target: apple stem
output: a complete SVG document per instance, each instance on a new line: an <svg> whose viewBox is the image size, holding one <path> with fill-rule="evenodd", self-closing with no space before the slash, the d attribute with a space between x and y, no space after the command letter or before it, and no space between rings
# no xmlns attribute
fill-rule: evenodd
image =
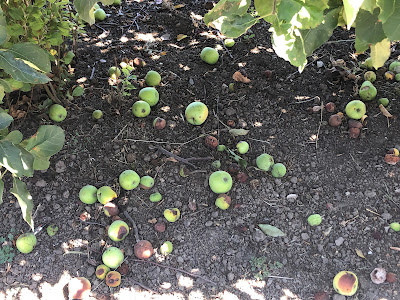
<svg viewBox="0 0 400 300"><path fill-rule="evenodd" d="M137 242L141 241L140 240L138 232L138 228L137 228L136 224L131 216L125 211L123 212L125 216L132 224L133 230L134 228L134 233L136 241Z"/></svg>

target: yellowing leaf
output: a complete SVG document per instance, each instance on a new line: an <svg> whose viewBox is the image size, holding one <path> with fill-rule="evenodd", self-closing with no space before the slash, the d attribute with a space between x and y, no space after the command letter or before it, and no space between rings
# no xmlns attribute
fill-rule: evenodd
<svg viewBox="0 0 400 300"><path fill-rule="evenodd" d="M232 136L237 137L235 136L240 136L247 135L249 131L250 130L240 129L230 129L229 132Z"/></svg>
<svg viewBox="0 0 400 300"><path fill-rule="evenodd" d="M188 37L187 35L183 34L179 34L177 37L177 41L180 41Z"/></svg>
<svg viewBox="0 0 400 300"><path fill-rule="evenodd" d="M379 42L370 46L371 50L372 66L376 69L383 66L386 61L390 56L391 51L390 50L390 40L386 38Z"/></svg>
<svg viewBox="0 0 400 300"><path fill-rule="evenodd" d="M250 81L250 79L244 76L241 72L237 71L233 74L232 78L236 81L238 82L249 83Z"/></svg>
<svg viewBox="0 0 400 300"><path fill-rule="evenodd" d="M381 104L380 103L379 108L383 115L387 117L388 118L393 118L393 115L389 113L387 109Z"/></svg>
<svg viewBox="0 0 400 300"><path fill-rule="evenodd" d="M168 53L166 51L162 51L160 54L163 56L164 56Z"/></svg>
<svg viewBox="0 0 400 300"><path fill-rule="evenodd" d="M365 257L360 249L355 248L356 254L360 257L365 259Z"/></svg>
<svg viewBox="0 0 400 300"><path fill-rule="evenodd" d="M186 4L177 4L179 5L175 5L174 8L177 9L183 8L185 5Z"/></svg>

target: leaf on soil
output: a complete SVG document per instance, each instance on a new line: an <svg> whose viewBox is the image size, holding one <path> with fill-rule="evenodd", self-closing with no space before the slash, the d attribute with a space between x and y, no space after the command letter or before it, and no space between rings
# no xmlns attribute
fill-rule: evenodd
<svg viewBox="0 0 400 300"><path fill-rule="evenodd" d="M175 158L171 157L169 157L165 159L167 160L165 161L178 162Z"/></svg>
<svg viewBox="0 0 400 300"><path fill-rule="evenodd" d="M177 37L177 41L180 41L188 37L187 35L183 34L179 34Z"/></svg>
<svg viewBox="0 0 400 300"><path fill-rule="evenodd" d="M285 236L287 235L284 233L279 229L274 226L266 224L258 224L258 225L263 232L267 235L272 237L276 237Z"/></svg>
<svg viewBox="0 0 400 300"><path fill-rule="evenodd" d="M239 136L243 136L248 134L249 130L241 129L230 129L229 132L233 137Z"/></svg>
<svg viewBox="0 0 400 300"><path fill-rule="evenodd" d="M232 78L236 81L238 82L249 83L251 80L243 75L241 72L237 71L233 74Z"/></svg>
<svg viewBox="0 0 400 300"><path fill-rule="evenodd" d="M15 177L13 179L13 187L10 191L17 199L22 212L23 218L26 222L31 228L33 232L34 229L34 222L32 218L33 203L31 194L29 192L24 182Z"/></svg>
<svg viewBox="0 0 400 300"><path fill-rule="evenodd" d="M360 257L365 259L365 257L361 250L357 248L355 248L356 254Z"/></svg>
<svg viewBox="0 0 400 300"><path fill-rule="evenodd" d="M380 103L379 108L383 115L387 117L388 118L393 118L394 116L388 112L388 110L381 104Z"/></svg>
<svg viewBox="0 0 400 300"><path fill-rule="evenodd" d="M175 5L174 8L175 9L179 9L184 7L186 5L184 4L177 4L179 5Z"/></svg>
<svg viewBox="0 0 400 300"><path fill-rule="evenodd" d="M150 220L149 218L148 223L153 224L157 223L157 219L155 218L151 219Z"/></svg>

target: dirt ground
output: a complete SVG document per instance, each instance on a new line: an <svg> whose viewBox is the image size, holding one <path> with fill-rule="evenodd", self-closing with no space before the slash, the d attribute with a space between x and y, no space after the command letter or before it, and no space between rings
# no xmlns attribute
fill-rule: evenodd
<svg viewBox="0 0 400 300"><path fill-rule="evenodd" d="M383 162L387 150L400 143L399 118L388 119L380 112L376 100L367 103L367 118L359 138L349 138L347 119L337 128L328 125L329 112L310 113L308 107L333 102L340 112L350 100L357 99L355 89L363 82L332 72L332 62L342 58L350 71L362 77L364 71L356 66L368 56L354 54L354 33L338 29L329 42L315 52L303 73L275 55L272 49L267 24L260 22L247 35L237 39L234 48L224 49L217 33L206 28L200 18L206 13L205 2L184 0L159 4L153 1L123 1L122 7L106 7L107 19L90 27L80 41L77 54L72 66L74 73L70 85L81 83L85 88L85 95L64 101L69 116L60 125L66 132L65 147L52 158L49 170L35 173L34 177L25 180L35 202L35 224L56 224L60 230L51 238L44 230L37 235L38 243L33 252L24 256L15 249L12 262L0 265L0 299L65 299L65 286L71 277L84 276L92 282L91 299L314 299L314 293L326 291L330 298L336 297L332 285L333 276L342 270L356 272L360 289L351 299L400 299L400 283L373 284L369 274L377 266L399 275L400 235L389 228L391 222L400 221L400 168ZM135 220L140 238L151 242L157 253L146 262L137 260L132 250L136 241L133 233L121 242L112 242L107 236L106 227L113 221L104 215L100 204L86 205L79 201L79 189L88 183L97 187L109 185L117 191L118 197L114 202ZM94 275L95 269L101 262L101 254L109 244L123 248L129 269L119 288L109 288ZM132 71L138 78L131 96L118 97L108 81L108 68L125 58L132 60L136 57L143 58L147 64ZM131 109L149 69L161 73L160 101L146 118L134 118ZM223 212L214 205L216 195L208 187L208 177L213 170L210 163L220 159L222 170L229 170L234 178L231 207ZM0 235L5 238L2 247L10 242L8 238L28 231L15 198L9 192L11 185L9 178L0 212L3 217ZM233 160L228 154L205 147L204 138L212 133L221 143L234 150L237 141L244 140L250 144L250 151L243 156L249 165L240 171L248 176L247 181L239 180L232 167ZM118 186L118 175L127 168L155 178L155 186L150 190L125 191ZM28 118L16 120L12 125L29 136L42 124L54 124L37 107L45 97L34 97ZM400 84L383 79L382 67L376 82L378 96L390 99L389 111L395 116L400 116ZM268 153L287 166L287 175L278 179L255 168L255 158L262 153ZM204 102L209 108L208 120L201 126L190 125L183 119L186 106L196 99ZM176 223L168 223L164 233L155 231L154 222L163 221L163 210L171 207L179 208L182 216ZM208 160L192 161L196 168L185 166L190 173L186 178L180 175L182 164L159 151L159 146L183 158L213 157ZM219 47L220 58L217 64L210 66L199 60L200 51L204 46ZM262 233L257 224L270 224L282 230L287 236L273 238ZM227 89L238 69L250 79L250 83L234 83L234 92ZM166 240L173 242L173 252L167 256L160 255L159 247ZM322 216L322 225L310 227L306 218L315 212ZM165 130L155 130L151 124L156 116L168 120ZM234 137L229 132L229 128L248 129L247 135ZM149 195L156 191L162 194L163 200L158 203L149 202ZM94 109L101 109L105 116L98 122L91 117ZM393 48L392 60L400 56L400 47L397 43ZM188 35L178 42L178 34ZM121 212L120 218L131 224ZM21 94L12 95L16 102ZM85 221L79 217L86 212Z"/></svg>

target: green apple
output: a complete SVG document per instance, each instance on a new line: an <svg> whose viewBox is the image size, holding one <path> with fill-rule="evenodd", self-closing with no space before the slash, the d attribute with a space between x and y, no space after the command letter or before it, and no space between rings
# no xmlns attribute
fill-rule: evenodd
<svg viewBox="0 0 400 300"><path fill-rule="evenodd" d="M390 225L390 228L395 231L398 232L400 231L400 223L396 222L392 222Z"/></svg>
<svg viewBox="0 0 400 300"><path fill-rule="evenodd" d="M398 66L400 66L400 61L393 61L389 66L389 71L394 71L394 69Z"/></svg>
<svg viewBox="0 0 400 300"><path fill-rule="evenodd" d="M86 185L80 189L79 196L79 198L83 203L88 204L94 204L97 200L97 189L95 186L91 185Z"/></svg>
<svg viewBox="0 0 400 300"><path fill-rule="evenodd" d="M395 75L395 79L396 81L400 81L400 73Z"/></svg>
<svg viewBox="0 0 400 300"><path fill-rule="evenodd" d="M218 145L217 147L217 151L222 152L226 150L226 146L224 145Z"/></svg>
<svg viewBox="0 0 400 300"><path fill-rule="evenodd" d="M237 149L240 154L244 154L248 152L249 148L249 144L245 141L239 141L236 146Z"/></svg>
<svg viewBox="0 0 400 300"><path fill-rule="evenodd" d="M151 106L155 106L158 103L159 99L159 94L157 90L153 87L148 87L141 89L138 96L139 96L140 100L142 100L146 102Z"/></svg>
<svg viewBox="0 0 400 300"><path fill-rule="evenodd" d="M26 254L31 252L36 244L37 242L36 236L32 233L26 233L19 236L16 242L16 246L19 251Z"/></svg>
<svg viewBox="0 0 400 300"><path fill-rule="evenodd" d="M173 246L172 242L168 241L167 241L163 243L160 248L160 253L165 256L169 255L173 250Z"/></svg>
<svg viewBox="0 0 400 300"><path fill-rule="evenodd" d="M380 98L378 101L379 104L381 104L386 107L387 106L389 105L389 99L387 98Z"/></svg>
<svg viewBox="0 0 400 300"><path fill-rule="evenodd" d="M372 70L370 69L374 69L373 66L372 58L370 57L369 57L365 60L364 65L366 68Z"/></svg>
<svg viewBox="0 0 400 300"><path fill-rule="evenodd" d="M67 111L66 110L62 105L58 104L54 104L50 107L49 111L49 115L50 119L56 122L61 122L65 119L67 115Z"/></svg>
<svg viewBox="0 0 400 300"><path fill-rule="evenodd" d="M103 264L102 264L98 266L97 265L96 271L95 273L97 278L101 280L104 280L106 276L106 275L110 270L111 269L107 266Z"/></svg>
<svg viewBox="0 0 400 300"><path fill-rule="evenodd" d="M368 81L373 82L376 80L376 74L372 71L367 71L364 75L364 80Z"/></svg>
<svg viewBox="0 0 400 300"><path fill-rule="evenodd" d="M134 189L139 185L140 181L140 177L135 171L131 170L124 170L119 176L119 183L121 187L125 190L132 190Z"/></svg>
<svg viewBox="0 0 400 300"><path fill-rule="evenodd" d="M147 189L151 189L154 185L154 179L150 176L146 176L148 175L144 176L140 179L140 187L147 190Z"/></svg>
<svg viewBox="0 0 400 300"><path fill-rule="evenodd" d="M145 117L149 115L151 110L150 106L147 102L140 100L138 101L137 101L133 104L132 109L133 114L137 117Z"/></svg>
<svg viewBox="0 0 400 300"><path fill-rule="evenodd" d="M113 66L109 68L108 73L111 78L115 80L119 78L121 75L121 70L118 68L114 66Z"/></svg>
<svg viewBox="0 0 400 300"><path fill-rule="evenodd" d="M113 5L120 5L121 4L121 0L114 0Z"/></svg>
<svg viewBox="0 0 400 300"><path fill-rule="evenodd" d="M286 173L286 167L281 163L277 163L272 166L272 168L271 173L273 177L278 178L283 177Z"/></svg>
<svg viewBox="0 0 400 300"><path fill-rule="evenodd" d="M46 230L48 235L51 237L53 236L58 232L59 228L58 226L54 224L51 224L47 226Z"/></svg>
<svg viewBox="0 0 400 300"><path fill-rule="evenodd" d="M269 171L273 165L274 164L274 160L272 156L266 153L263 153L256 158L256 164L258 168L265 171Z"/></svg>
<svg viewBox="0 0 400 300"><path fill-rule="evenodd" d="M362 118L365 115L366 111L366 107L365 103L359 100L352 100L346 105L345 110L346 114L349 118L357 120Z"/></svg>
<svg viewBox="0 0 400 300"><path fill-rule="evenodd" d="M110 247L103 253L102 258L103 263L107 266L112 269L115 269L119 267L122 263L124 259L124 255L122 251L119 248L115 247Z"/></svg>
<svg viewBox="0 0 400 300"><path fill-rule="evenodd" d="M190 124L195 125L199 125L203 124L206 120L208 116L208 108L204 103L196 101L191 103L186 107L185 114L186 119Z"/></svg>
<svg viewBox="0 0 400 300"><path fill-rule="evenodd" d="M232 39L225 39L224 41L224 45L229 48L233 47L235 43L236 42Z"/></svg>
<svg viewBox="0 0 400 300"><path fill-rule="evenodd" d="M377 93L377 91L376 89L370 81L364 81L359 90L359 94L362 100L368 101L372 100L376 97Z"/></svg>
<svg viewBox="0 0 400 300"><path fill-rule="evenodd" d="M95 110L94 112L93 110L92 117L95 119L101 119L103 115L103 112L100 110Z"/></svg>
<svg viewBox="0 0 400 300"><path fill-rule="evenodd" d="M174 222L178 220L180 216L180 212L178 208L171 208L169 209L165 209L164 212L164 216L166 220L170 222Z"/></svg>
<svg viewBox="0 0 400 300"><path fill-rule="evenodd" d="M220 194L217 198L215 202L215 205L221 209L224 210L228 209L231 204L231 197L225 194Z"/></svg>
<svg viewBox="0 0 400 300"><path fill-rule="evenodd" d="M159 73L155 71L151 70L146 74L145 79L146 85L151 86L151 87L159 85L161 81L161 77Z"/></svg>
<svg viewBox="0 0 400 300"><path fill-rule="evenodd" d="M398 74L400 74L400 65L399 65L395 67L392 72L397 75Z"/></svg>
<svg viewBox="0 0 400 300"><path fill-rule="evenodd" d="M307 220L310 226L316 226L320 225L322 221L322 217L318 214L313 214L309 216Z"/></svg>
<svg viewBox="0 0 400 300"><path fill-rule="evenodd" d="M99 8L94 11L94 15L95 19L99 21L103 21L106 17L106 14L104 10L100 8Z"/></svg>
<svg viewBox="0 0 400 300"><path fill-rule="evenodd" d="M103 205L111 201L117 197L117 194L113 191L111 187L107 186L101 186L97 191L97 200Z"/></svg>
<svg viewBox="0 0 400 300"><path fill-rule="evenodd" d="M230 174L224 171L215 171L210 175L209 180L209 185L211 189L214 193L221 194L227 193L231 188L232 186L232 178Z"/></svg>
<svg viewBox="0 0 400 300"><path fill-rule="evenodd" d="M200 57L203 61L211 65L212 65L218 62L219 56L218 52L216 49L209 47L204 47L201 52Z"/></svg>
<svg viewBox="0 0 400 300"><path fill-rule="evenodd" d="M221 168L221 164L220 160L215 160L217 161L213 161L211 164L212 169L217 170L219 170Z"/></svg>
<svg viewBox="0 0 400 300"><path fill-rule="evenodd" d="M162 196L161 193L157 192L153 193L152 193L149 198L151 202L158 202L162 200Z"/></svg>
<svg viewBox="0 0 400 300"><path fill-rule="evenodd" d="M120 220L116 220L109 226L108 231L108 235L110 238L112 240L116 242L121 241L129 234L129 228L125 221Z"/></svg>
<svg viewBox="0 0 400 300"><path fill-rule="evenodd" d="M95 3L94 6L95 11L96 9L100 9L100 7L98 3Z"/></svg>

